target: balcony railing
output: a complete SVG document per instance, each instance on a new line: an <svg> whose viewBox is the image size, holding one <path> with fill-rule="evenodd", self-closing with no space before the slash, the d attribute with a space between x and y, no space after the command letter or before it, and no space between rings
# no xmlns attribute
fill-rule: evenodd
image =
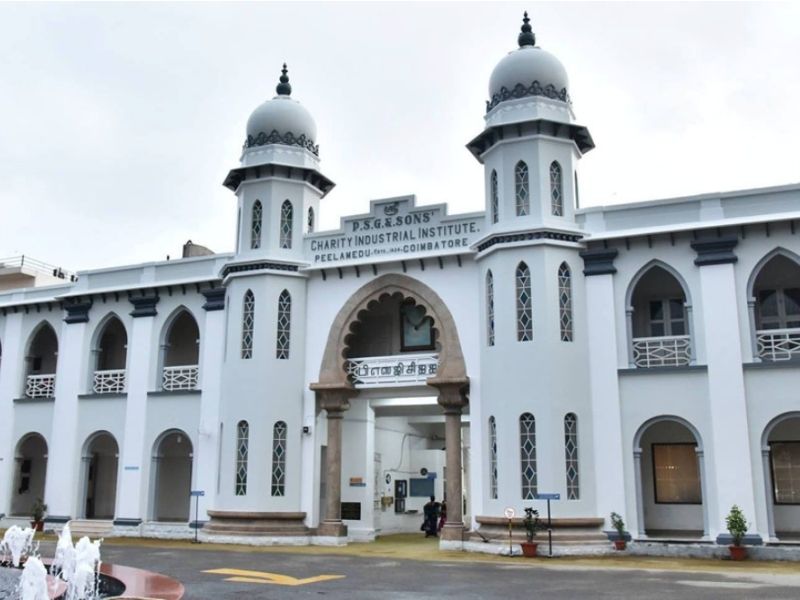
<svg viewBox="0 0 800 600"><path fill-rule="evenodd" d="M42 374L40 375L28 375L26 379L26 384L25 395L29 398L54 398L56 374Z"/></svg>
<svg viewBox="0 0 800 600"><path fill-rule="evenodd" d="M800 358L800 328L762 330L756 331L757 352L759 357L765 360L772 361L777 361L790 360L794 358Z"/></svg>
<svg viewBox="0 0 800 600"><path fill-rule="evenodd" d="M426 379L436 374L438 367L438 354L405 354L400 355L377 357L367 357L348 359L346 369L356 388L374 388L397 387L425 384Z"/></svg>
<svg viewBox="0 0 800 600"><path fill-rule="evenodd" d="M103 370L95 371L93 377L93 391L97 394L117 394L125 392L126 382L126 373L125 369L116 369L114 370Z"/></svg>
<svg viewBox="0 0 800 600"><path fill-rule="evenodd" d="M164 367L162 378L162 386L163 390L168 391L193 390L197 388L199 369L197 365L184 365L182 366L174 366Z"/></svg>
<svg viewBox="0 0 800 600"><path fill-rule="evenodd" d="M633 361L636 367L645 368L689 365L691 358L691 336L684 335L682 336L671 336L636 338L632 338Z"/></svg>

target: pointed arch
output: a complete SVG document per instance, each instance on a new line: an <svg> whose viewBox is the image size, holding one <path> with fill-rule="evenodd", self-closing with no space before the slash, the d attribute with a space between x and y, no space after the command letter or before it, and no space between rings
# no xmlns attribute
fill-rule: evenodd
<svg viewBox="0 0 800 600"><path fill-rule="evenodd" d="M182 305L173 310L165 320L160 333L161 351L159 367L160 371L161 387L166 391L191 390L197 388L200 350L200 332L197 319L190 309Z"/></svg>
<svg viewBox="0 0 800 600"><path fill-rule="evenodd" d="M491 223L494 224L498 222L499 218L499 201L498 178L496 170L493 169L490 178L490 213Z"/></svg>
<svg viewBox="0 0 800 600"><path fill-rule="evenodd" d="M287 199L281 204L279 238L279 246L283 249L292 249L293 218L293 204Z"/></svg>
<svg viewBox="0 0 800 600"><path fill-rule="evenodd" d="M494 295L494 284L493 275L491 270L487 270L485 287L486 299L486 321L487 343L488 346L495 346L495 318Z"/></svg>
<svg viewBox="0 0 800 600"><path fill-rule="evenodd" d="M276 359L288 359L290 352L291 330L291 317L292 301L291 296L288 290L284 289L279 296L278 303L276 341Z"/></svg>
<svg viewBox="0 0 800 600"><path fill-rule="evenodd" d="M259 249L261 246L263 209L262 204L260 200L256 200L253 205L251 212L250 243L251 249Z"/></svg>
<svg viewBox="0 0 800 600"><path fill-rule="evenodd" d="M245 496L247 492L248 463L249 457L249 423L244 420L238 422L236 432L236 451L235 474L235 496Z"/></svg>
<svg viewBox="0 0 800 600"><path fill-rule="evenodd" d="M536 427L535 418L530 412L525 412L519 417L520 439L520 458L521 480L522 500L533 500L538 492L538 475L536 441Z"/></svg>
<svg viewBox="0 0 800 600"><path fill-rule="evenodd" d="M524 261L518 264L515 273L516 299L517 341L531 341L533 337L532 298L532 289L530 269Z"/></svg>
<svg viewBox="0 0 800 600"><path fill-rule="evenodd" d="M91 389L95 393L123 393L126 385L126 371L128 338L126 328L121 318L115 312L110 312L101 319L94 331L91 344L90 377L92 381Z"/></svg>
<svg viewBox="0 0 800 600"><path fill-rule="evenodd" d="M659 259L652 259L641 267L634 275L631 279L627 287L625 304L626 309L632 309L632 298L638 284L645 275L654 268L659 267L665 271L674 278L680 285L684 293L686 305L688 307L692 306L691 295L691 291L688 284L682 274L675 268L669 264Z"/></svg>
<svg viewBox="0 0 800 600"><path fill-rule="evenodd" d="M756 280L763 269L770 261L779 256L783 256L800 266L800 255L783 247L776 247L765 255L758 261L749 274L746 288L748 300L755 300L754 289Z"/></svg>
<svg viewBox="0 0 800 600"><path fill-rule="evenodd" d="M559 311L559 321L560 337L561 341L568 342L573 341L573 311L571 270L567 262L562 262L558 270L558 289Z"/></svg>
<svg viewBox="0 0 800 600"><path fill-rule="evenodd" d="M315 213L313 207L309 207L307 214L307 232L312 234L315 230Z"/></svg>
<svg viewBox="0 0 800 600"><path fill-rule="evenodd" d="M24 385L25 395L30 398L52 398L55 394L55 384L59 343L55 329L49 321L43 320L35 326L28 338L25 355L26 365L24 379Z"/></svg>
<svg viewBox="0 0 800 600"><path fill-rule="evenodd" d="M579 456L578 451L578 419L575 413L570 412L565 415L564 420L565 452L565 463L567 500L578 500L580 496Z"/></svg>
<svg viewBox="0 0 800 600"><path fill-rule="evenodd" d="M557 161L553 161L550 165L549 169L550 187L551 213L554 216L563 216L564 211L563 192L563 173L561 165Z"/></svg>
<svg viewBox="0 0 800 600"><path fill-rule="evenodd" d="M516 164L514 173L515 181L515 204L517 216L525 216L530 214L530 194L529 171L527 164L521 160Z"/></svg>
<svg viewBox="0 0 800 600"><path fill-rule="evenodd" d="M254 337L255 301L255 296L251 289L247 289L243 297L242 304L241 343L241 359L251 359L253 355Z"/></svg>
<svg viewBox="0 0 800 600"><path fill-rule="evenodd" d="M498 471L497 448L497 433L496 420L494 416L490 416L488 421L489 425L488 431L489 435L489 476L490 480L489 491L489 495L490 499L498 499Z"/></svg>
<svg viewBox="0 0 800 600"><path fill-rule="evenodd" d="M287 424L283 421L277 421L273 427L272 460L271 495L274 497L281 497L285 496L286 470L287 434L288 429Z"/></svg>

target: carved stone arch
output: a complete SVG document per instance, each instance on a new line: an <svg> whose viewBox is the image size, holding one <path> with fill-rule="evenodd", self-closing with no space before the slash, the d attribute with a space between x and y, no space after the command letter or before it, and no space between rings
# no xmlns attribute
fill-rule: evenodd
<svg viewBox="0 0 800 600"><path fill-rule="evenodd" d="M55 338L57 348L59 345L59 337L56 329L50 321L46 319L44 319L36 324L30 332L25 345L25 356L29 355L33 344L37 337L45 328L49 328Z"/></svg>
<svg viewBox="0 0 800 600"><path fill-rule="evenodd" d="M626 309L630 309L634 293L641 279L654 267L660 267L674 277L683 290L686 299L685 304L686 308L691 308L692 304L691 290L683 275L676 269L664 261L657 259L653 259L641 267L631 279L627 288L625 300L625 305Z"/></svg>
<svg viewBox="0 0 800 600"><path fill-rule="evenodd" d="M748 278L747 285L747 299L751 301L755 299L753 293L756 280L763 269L771 260L777 256L782 256L794 262L800 267L800 255L785 248L781 247L776 247L759 260L752 270Z"/></svg>
<svg viewBox="0 0 800 600"><path fill-rule="evenodd" d="M198 339L200 336L200 322L192 310L185 305L181 304L171 311L168 316L164 320L159 335L159 344L164 345L167 341L170 331L176 320L182 313L187 313L194 321L198 328Z"/></svg>
<svg viewBox="0 0 800 600"><path fill-rule="evenodd" d="M703 441L699 431L691 422L681 417L674 415L660 415L646 421L638 428L633 440L633 445L634 451L639 450L641 439L645 432L653 425L660 422L669 421L674 422L684 427L694 436L697 443L698 450L703 451Z"/></svg>

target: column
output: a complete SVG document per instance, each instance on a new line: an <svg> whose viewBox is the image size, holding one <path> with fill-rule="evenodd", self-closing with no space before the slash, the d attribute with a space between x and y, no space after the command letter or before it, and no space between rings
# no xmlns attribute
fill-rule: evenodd
<svg viewBox="0 0 800 600"><path fill-rule="evenodd" d="M59 339L52 432L49 442L45 490L45 502L48 506L47 523L65 523L77 516L78 478L77 470L80 463L79 442L76 437L78 428L78 396L81 392L82 382L86 381L88 365L86 359L88 355L86 344L89 311L92 305L91 298L76 299L65 302L66 314Z"/></svg>
<svg viewBox="0 0 800 600"><path fill-rule="evenodd" d="M586 280L587 330L592 416L594 472L594 480L598 516L608 519L611 512L618 512L629 526L640 521L638 514L634 519L626 504L626 484L624 475L625 455L623 451L623 438L618 373L617 304L614 291L614 275L616 271L613 262L619 252L615 248L597 248L581 252ZM629 346L630 340L626 338L625 343Z"/></svg>
<svg viewBox="0 0 800 600"><path fill-rule="evenodd" d="M129 340L129 360L127 386L128 391L125 418L125 434L121 453L119 483L114 524L117 533L123 535L140 525L146 515L145 501L147 485L142 476L143 460L150 458L149 452L145 452L144 441L146 422L147 396L150 384L151 358L155 342L153 334L154 317L157 313L156 307L159 297L153 291L129 298L135 309L130 314L134 317Z"/></svg>
<svg viewBox="0 0 800 600"><path fill-rule="evenodd" d="M729 540L724 520L732 505L737 504L752 523L756 521L755 499L744 381L736 285L733 265L738 260L733 251L739 239L734 235L691 242L692 248L698 253L694 263L700 267L700 283L703 302L703 323L708 371L709 420L712 439L704 447L712 449L711 456L713 461L707 474L715 487L716 506L709 505L709 534L723 544Z"/></svg>
<svg viewBox="0 0 800 600"><path fill-rule="evenodd" d="M24 342L22 335L23 312L13 313L9 312L5 318L5 325L2 339L3 345L2 363L0 361L0 514L10 513L16 472L15 449L19 439L13 439L14 407L14 399L19 397L26 363L24 359Z"/></svg>
<svg viewBox="0 0 800 600"><path fill-rule="evenodd" d="M342 446L342 421L344 412L349 409L349 398L355 394L353 388L339 387L325 387L321 385L312 385L312 389L316 391L319 407L327 412L327 440L326 463L323 467L326 471L326 479L327 485L324 517L317 529L318 536L333 537L347 537L347 528L341 521L341 468Z"/></svg>

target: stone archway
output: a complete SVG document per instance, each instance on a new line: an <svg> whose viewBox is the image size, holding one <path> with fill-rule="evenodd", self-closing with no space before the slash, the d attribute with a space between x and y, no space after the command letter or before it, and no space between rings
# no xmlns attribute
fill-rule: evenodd
<svg viewBox="0 0 800 600"><path fill-rule="evenodd" d="M443 539L461 541L463 532L461 465L461 413L467 402L469 380L454 318L440 296L424 283L402 274L386 274L372 280L355 292L340 309L331 326L323 356L318 382L311 384L310 388L316 393L319 408L327 411L328 439L325 462L327 489L323 519L318 528L319 536L346 536L347 530L341 519L341 488L342 416L349 407L349 400L358 393L346 375L345 364L351 327L358 321L360 313L384 296L397 294L422 306L433 321L439 365L436 374L426 380L426 384L437 389L439 403L445 415L445 436L447 473L448 521L442 534Z"/></svg>

